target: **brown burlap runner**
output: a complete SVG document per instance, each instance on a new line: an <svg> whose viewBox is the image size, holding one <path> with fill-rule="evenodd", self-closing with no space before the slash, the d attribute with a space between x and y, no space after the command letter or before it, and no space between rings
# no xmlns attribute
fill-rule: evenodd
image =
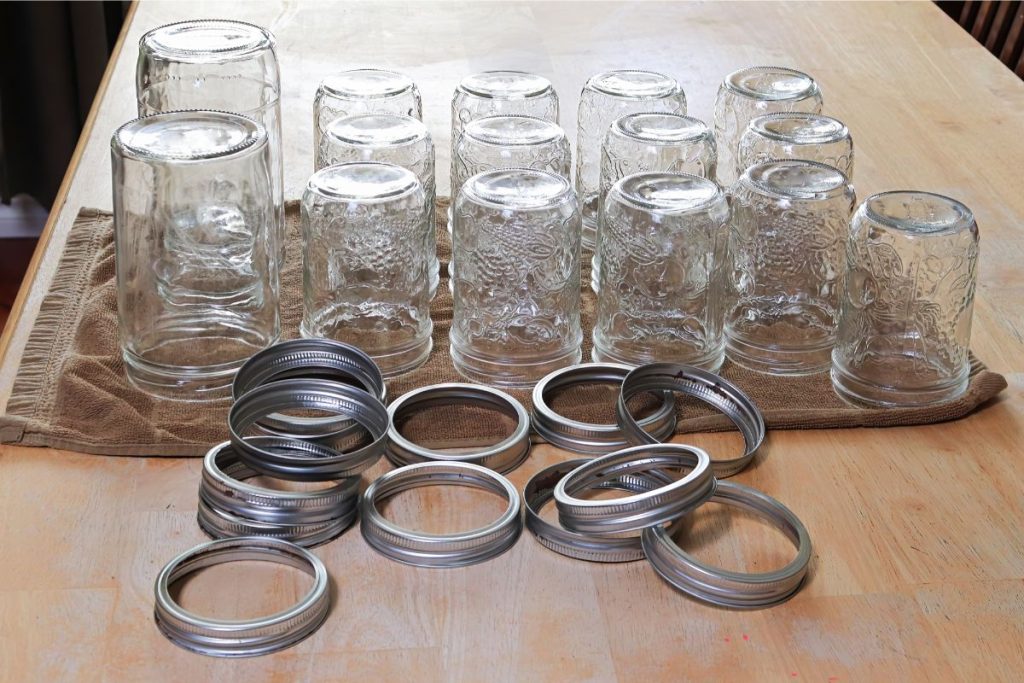
<svg viewBox="0 0 1024 683"><path fill-rule="evenodd" d="M113 455L201 455L213 444L227 438L225 419L229 404L203 404L158 400L127 384L118 347L112 221L109 213L82 208L73 226L62 259L26 346L5 415L0 416L0 442ZM852 407L835 396L826 373L800 378L772 377L751 372L727 362L721 373L742 387L762 410L769 429L789 429L913 425L957 419L967 414L1006 388L1006 380L974 360L968 392L955 401L924 408L876 410ZM454 445L492 437L507 429L507 421L491 419L481 409L437 409L406 424L403 431L422 443ZM413 388L446 381L460 381L448 355L448 332L453 309L443 265L442 280L432 306L434 349L426 365L389 383L389 396L396 397ZM614 421L611 391L582 389L567 392L553 401L554 408L574 418L597 423ZM284 338L296 337L302 309L300 252L292 246L282 273L281 306ZM680 432L731 430L731 422L701 404L680 400ZM589 359L595 298L589 287L589 259L583 260L583 297L584 359ZM439 256L445 264L451 251L444 227L447 199L441 199L437 208ZM291 201L287 211L290 244L300 245L298 204ZM529 407L529 392L514 392Z"/></svg>

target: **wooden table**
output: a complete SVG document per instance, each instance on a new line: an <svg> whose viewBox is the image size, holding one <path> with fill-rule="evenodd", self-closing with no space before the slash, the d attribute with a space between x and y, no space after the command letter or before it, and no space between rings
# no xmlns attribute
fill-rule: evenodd
<svg viewBox="0 0 1024 683"><path fill-rule="evenodd" d="M1011 386L997 403L957 423L915 428L772 433L756 465L736 478L779 498L801 516L815 541L810 581L795 599L773 610L737 613L703 606L672 590L643 562L614 566L591 565L554 555L526 534L511 552L482 565L452 571L402 567L371 552L355 529L316 551L333 575L335 599L331 616L317 634L286 653L230 662L189 654L166 641L152 624L152 582L163 563L205 538L194 523L199 460L98 457L30 448L0 447L0 680L321 680L325 679L572 680L1019 680L1024 670L1024 475L1020 456L1024 427L1023 261L1024 84L930 3L884 4L352 3L144 2L131 17L0 347L0 408L7 400L18 359L78 208L110 205L109 137L116 126L132 117L135 44L143 30L185 17L226 16L269 26L279 41L283 85L287 196L297 197L311 168L311 102L318 81L332 69L379 64L410 72L424 93L424 116L438 144L439 184L447 186L448 98L461 75L488 68L519 68L549 75L562 98L562 121L573 139L578 91L587 76L604 68L641 66L671 73L683 81L694 115L709 119L716 87L728 71L750 64L791 64L817 76L829 112L848 123L856 140L858 194L910 187L953 195L974 208L984 237L972 348L992 367L1006 374ZM257 566L206 571L181 592L186 604L227 617L282 605L304 588L300 574ZM730 567L767 567L787 561L792 550L762 524L715 508L700 513L695 553ZM485 496L408 493L388 509L400 522L419 514L431 529L483 520L497 505ZM566 456L542 446L512 478L520 487L537 468ZM693 438L713 451L737 443L729 435Z"/></svg>

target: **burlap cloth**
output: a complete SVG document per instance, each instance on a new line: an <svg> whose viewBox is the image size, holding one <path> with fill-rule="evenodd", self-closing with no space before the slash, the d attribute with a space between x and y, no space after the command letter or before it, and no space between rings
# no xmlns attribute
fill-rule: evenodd
<svg viewBox="0 0 1024 683"><path fill-rule="evenodd" d="M190 403L155 399L127 384L117 342L116 305L112 215L93 209L82 209L73 225L61 262L27 343L5 415L0 416L0 442L113 455L197 456L227 436L225 419L229 403ZM960 419L1007 387L1005 379L972 358L972 375L967 393L955 401L929 407L900 409L861 409L846 404L834 394L827 373L798 378L783 378L756 374L727 362L721 373L746 391L763 412L769 429L793 429L912 425ZM446 381L462 381L453 368L447 346L452 304L443 264L441 283L432 307L434 346L428 362L417 370L388 382L389 396L396 397L413 388ZM414 421L418 442L455 445L493 438L508 428L507 421L487 418L476 409L435 409L431 415ZM557 410L576 419L599 423L614 421L612 388L569 390L552 402ZM300 249L292 246L282 273L281 306L284 339L296 337L302 309ZM731 422L697 402L679 400L680 432L731 430ZM589 358L595 299L589 287L589 258L584 258L582 318L585 333L584 360ZM437 213L439 257L445 265L451 252L444 225L448 200L440 199ZM300 244L298 204L291 201L286 210L291 245ZM529 392L513 392L529 408Z"/></svg>

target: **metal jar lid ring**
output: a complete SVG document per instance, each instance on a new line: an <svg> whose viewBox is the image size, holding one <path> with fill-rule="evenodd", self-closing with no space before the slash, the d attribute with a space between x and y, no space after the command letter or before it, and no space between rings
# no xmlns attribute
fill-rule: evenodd
<svg viewBox="0 0 1024 683"><path fill-rule="evenodd" d="M330 601L327 571L322 562L308 551L292 543L272 538L243 537L216 540L202 544L174 558L160 572L155 585L155 621L163 634L180 647L202 654L225 657L240 657L266 654L287 648L314 632L323 622L328 613ZM183 608L171 597L170 588L176 581L193 572L213 565L246 560L269 561L294 567L311 575L314 579L312 589L293 607L265 617L242 620L224 620L203 617Z"/></svg>
<svg viewBox="0 0 1024 683"><path fill-rule="evenodd" d="M327 521L305 524L280 524L248 519L225 510L212 507L206 499L200 498L197 514L197 521L201 529L211 537L217 539L221 538L254 536L275 538L291 542L307 548L316 546L331 540L342 534L355 521L357 513L357 504L350 504L336 517Z"/></svg>
<svg viewBox="0 0 1024 683"><path fill-rule="evenodd" d="M309 491L286 491L256 486L242 481L260 474L241 461L230 441L213 446L204 458L199 495L210 507L251 520L275 524L312 524L338 518L357 505L359 477L345 479L324 489Z"/></svg>
<svg viewBox="0 0 1024 683"><path fill-rule="evenodd" d="M690 366L671 363L654 363L633 369L623 382L617 406L617 414L619 426L632 443L643 444L658 443L657 439L642 429L626 408L628 400L637 394L653 391L675 391L698 399L712 406L730 419L742 434L745 444L745 451L738 457L725 460L713 460L712 467L715 475L720 478L731 476L741 471L750 463L765 437L766 430L762 414L747 395L736 385L713 373Z"/></svg>
<svg viewBox="0 0 1024 683"><path fill-rule="evenodd" d="M716 485L707 453L696 447L679 444L653 444L628 448L584 463L559 481L553 493L561 524L568 530L592 534L604 534L641 529L676 519L703 503L714 493ZM691 470L685 476L650 491L608 500L581 499L575 495L587 489L632 474L655 472L683 468Z"/></svg>
<svg viewBox="0 0 1024 683"><path fill-rule="evenodd" d="M554 464L536 473L528 482L522 495L526 516L525 527L529 529L541 544L557 553L576 559L607 563L636 561L644 558L640 536L600 536L576 533L543 519L539 513L552 499L555 486L565 476L578 467L588 462L588 459L577 459ZM626 475L619 479L600 483L599 487L640 493L657 488L661 483L649 477Z"/></svg>
<svg viewBox="0 0 1024 683"><path fill-rule="evenodd" d="M358 388L325 380L309 379L287 379L260 386L247 392L234 403L227 416L232 445L244 462L257 472L284 479L307 481L318 481L356 476L377 462L383 453L387 436L388 420L387 410L379 399ZM248 429L268 414L286 409L313 409L326 411L351 418L368 432L372 440L369 444L348 452L341 452L329 446L310 442L278 437L244 437Z"/></svg>
<svg viewBox="0 0 1024 683"><path fill-rule="evenodd" d="M360 502L361 533L369 545L390 559L407 564L425 567L456 567L474 564L494 558L513 546L522 530L519 493L506 478L487 468L467 463L427 462L409 465L386 473L370 484ZM402 491L430 485L456 485L469 486L499 494L508 500L507 508L496 521L477 529L453 534L429 534L403 528L385 519L376 506L379 502Z"/></svg>
<svg viewBox="0 0 1024 683"><path fill-rule="evenodd" d="M784 533L797 548L797 556L786 566L776 571L761 573L740 573L717 568L700 562L680 548L672 538L679 526L653 527L645 530L642 535L642 544L648 559L658 574L678 589L701 600L721 606L740 609L749 609L769 607L785 601L799 590L806 575L811 556L811 542L807 530L794 513L773 498L753 488L730 482L720 482L717 491L710 501L744 508L764 517Z"/></svg>
<svg viewBox="0 0 1024 683"><path fill-rule="evenodd" d="M504 474L515 469L528 457L531 445L529 416L520 402L506 393L486 386L458 383L447 383L423 387L406 393L393 402L388 409L390 421L386 454L389 461L396 466L429 461L462 462L480 465ZM496 444L456 454L424 447L414 443L400 433L396 425L405 417L416 411L438 406L459 405L474 405L495 409L515 419L516 426L512 434Z"/></svg>
<svg viewBox="0 0 1024 683"><path fill-rule="evenodd" d="M533 408L531 420L534 431L547 442L568 451L585 455L600 455L624 448L632 444L626 438L617 424L596 424L573 420L558 414L548 405L548 397L555 392L575 386L589 384L612 384L620 386L632 368L626 365L607 363L589 363L559 369L544 377L535 387L532 394ZM640 427L651 434L658 441L665 440L674 433L676 425L674 398L670 392L659 392L664 400L654 413L638 422Z"/></svg>

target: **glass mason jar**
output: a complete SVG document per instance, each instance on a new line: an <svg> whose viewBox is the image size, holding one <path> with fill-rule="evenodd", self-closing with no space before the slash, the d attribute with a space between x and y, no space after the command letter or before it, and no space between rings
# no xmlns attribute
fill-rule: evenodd
<svg viewBox="0 0 1024 683"><path fill-rule="evenodd" d="M266 130L261 124L241 116L222 112L190 111L155 115L134 120L118 129L111 140L119 339L128 379L143 390L161 397L189 400L228 398L234 373L250 356L275 342L279 335L279 279L275 232L277 211L271 191L271 157Z"/></svg>
<svg viewBox="0 0 1024 683"><path fill-rule="evenodd" d="M598 244L601 226L600 214L605 196L613 184L622 178L636 173L649 172L683 173L714 179L717 154L714 138L707 125L698 119L682 115L644 112L624 116L614 122L605 136L601 154L601 174L599 199ZM596 293L599 287L600 267L599 250L595 249L592 259L591 286Z"/></svg>
<svg viewBox="0 0 1024 683"><path fill-rule="evenodd" d="M458 267L454 275L454 309L450 333L451 353L456 370L471 381L514 388L527 388L555 369L575 364L581 360L580 289L580 218L576 198L568 181L560 175L528 169L501 169L474 175L463 186L454 206L454 249Z"/></svg>
<svg viewBox="0 0 1024 683"><path fill-rule="evenodd" d="M833 355L832 381L838 395L853 402L877 406L904 406L923 405L956 398L967 389L969 373L969 347L980 235L972 212L960 202L940 195L915 191L896 191L877 194L864 201L855 213L846 246L847 273L838 338Z"/></svg>
<svg viewBox="0 0 1024 683"><path fill-rule="evenodd" d="M140 38L136 75L136 91L139 116L182 110L198 109L234 112L252 119L263 125L267 132L271 157L272 193L278 212L275 237L278 241L278 257L283 261L286 245L283 203L283 156L280 99L281 91L279 70L274 37L268 30L245 22L230 20L190 20L165 25L149 31Z"/></svg>
<svg viewBox="0 0 1024 683"><path fill-rule="evenodd" d="M790 158L816 161L837 168L852 181L853 177L854 156L853 141L847 126L835 118L813 113L790 112L769 114L752 119L740 140L738 155L737 175L741 175L746 168L769 160Z"/></svg>
<svg viewBox="0 0 1024 683"><path fill-rule="evenodd" d="M755 66L738 70L728 75L719 88L715 106L715 134L718 146L718 182L725 187L731 186L739 176L737 172L738 143L752 118L766 114L777 112L799 112L820 113L823 101L819 87L812 77L797 70L783 67Z"/></svg>
<svg viewBox="0 0 1024 683"><path fill-rule="evenodd" d="M394 164L408 169L416 175L422 185L427 206L429 231L424 249L430 258L429 283L431 298L436 291L439 279L439 262L437 256L435 222L435 154L432 139L425 125L419 120L403 114L365 114L336 119L325 129L317 155L316 170L335 164L364 161L374 161Z"/></svg>
<svg viewBox="0 0 1024 683"><path fill-rule="evenodd" d="M840 171L824 164L799 160L783 160L763 163L749 168L732 189L733 211L730 234L730 300L725 319L727 355L734 362L763 373L790 375L808 374L828 370L835 338L846 262L843 245L855 201L854 189Z"/></svg>
<svg viewBox="0 0 1024 683"><path fill-rule="evenodd" d="M430 258L424 248L430 228L423 187L413 172L392 163L359 162L328 166L311 176L302 200L301 213L304 248L304 315L301 327L302 337L324 337L351 344L371 355L386 378L412 370L425 362L432 347L429 284Z"/></svg>
<svg viewBox="0 0 1024 683"><path fill-rule="evenodd" d="M455 89L451 103L451 150L456 148L465 125L474 120L490 116L507 115L529 116L559 123L559 102L557 94L549 80L536 74L511 70L495 70L482 72L465 77ZM454 178L457 172L454 152L451 159L450 178ZM457 194L453 189L450 194L454 205Z"/></svg>
<svg viewBox="0 0 1024 683"><path fill-rule="evenodd" d="M583 226L583 247L591 250L595 248L599 208L602 146L612 122L628 114L642 112L659 112L685 115L687 106L685 94L676 80L664 74L639 70L620 70L600 73L591 77L582 90L577 116L578 136L577 145L576 190L581 206Z"/></svg>
<svg viewBox="0 0 1024 683"><path fill-rule="evenodd" d="M719 368L725 356L722 329L730 208L724 191L712 180L682 173L649 172L629 175L613 184L606 197L598 249L603 266L599 288L596 323L593 334L595 361L639 365L654 362L678 362L713 371Z"/></svg>
<svg viewBox="0 0 1024 683"><path fill-rule="evenodd" d="M422 104L420 92L411 78L406 75L376 68L348 70L328 76L320 83L314 100L313 147L315 152L321 149L321 136L334 119L355 115L376 113L403 115L422 120Z"/></svg>

